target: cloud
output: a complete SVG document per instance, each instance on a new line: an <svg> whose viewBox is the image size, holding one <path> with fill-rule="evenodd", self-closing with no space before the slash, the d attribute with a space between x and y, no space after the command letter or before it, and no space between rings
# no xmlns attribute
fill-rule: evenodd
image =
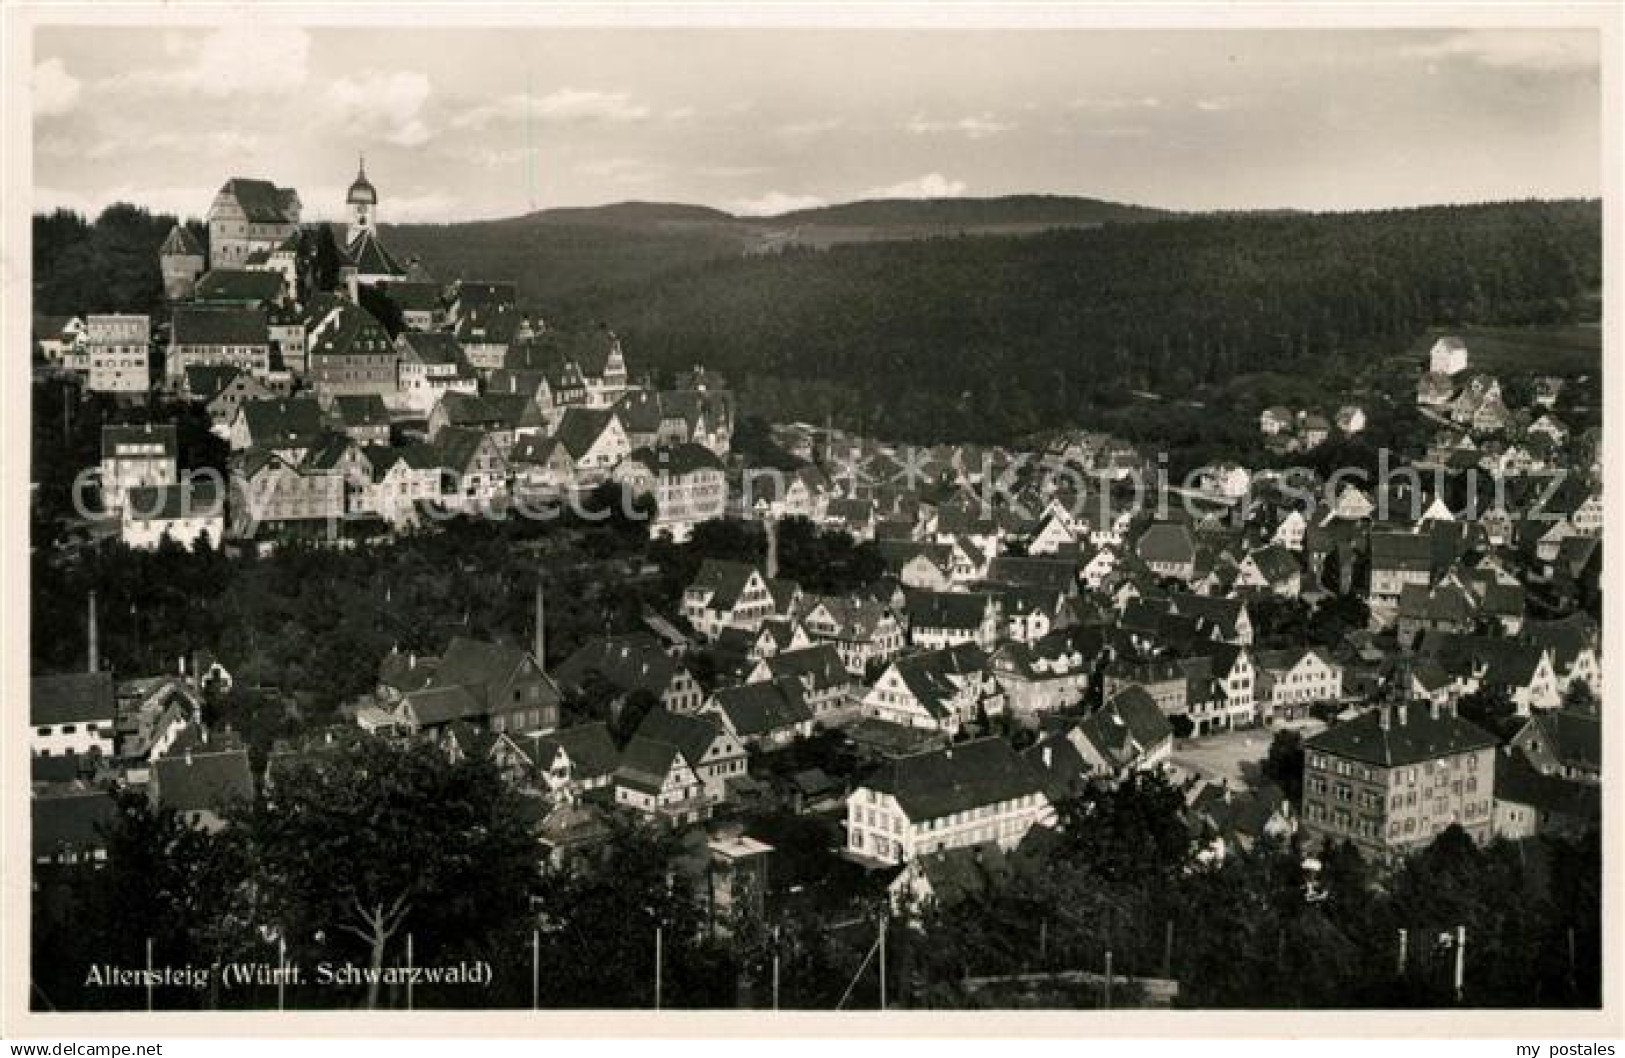
<svg viewBox="0 0 1625 1058"><path fill-rule="evenodd" d="M1403 51L1406 56L1419 59L1463 59L1487 67L1553 72L1600 68L1599 35L1594 32L1544 32L1533 30L1475 30L1456 33L1432 43L1410 46Z"/></svg>
<svg viewBox="0 0 1625 1058"><path fill-rule="evenodd" d="M770 216L805 209L817 208L827 204L826 200L816 195L794 194L777 191L771 191L757 198L736 200L730 204L730 210L736 214L750 216Z"/></svg>
<svg viewBox="0 0 1625 1058"><path fill-rule="evenodd" d="M32 81L34 114L39 117L58 116L71 111L79 100L82 87L81 81L68 73L61 59L52 57L34 66Z"/></svg>
<svg viewBox="0 0 1625 1058"><path fill-rule="evenodd" d="M536 152L535 148L527 147L499 148L479 148L469 152L455 151L455 157L464 158L483 168L503 168L520 163Z"/></svg>
<svg viewBox="0 0 1625 1058"><path fill-rule="evenodd" d="M201 158L211 160L226 158L238 159L258 152L263 145L259 134L232 129L218 129L206 132L184 133L173 130L148 131L122 124L111 131L99 133L86 132L70 136L54 134L37 139L35 146L37 155L99 161L161 151L167 157Z"/></svg>
<svg viewBox="0 0 1625 1058"><path fill-rule="evenodd" d="M978 116L971 116L949 121L931 121L917 115L905 126L910 133L918 135L953 133L962 135L969 139L978 140L1015 129L1016 124L998 121L988 114Z"/></svg>
<svg viewBox="0 0 1625 1058"><path fill-rule="evenodd" d="M213 98L232 98L244 96L281 96L304 84L309 74L310 36L299 28L239 25L214 30L200 37L166 37L167 65L160 69L143 69L115 75L99 83L114 92L195 94Z"/></svg>
<svg viewBox="0 0 1625 1058"><path fill-rule="evenodd" d="M410 147L423 145L432 135L421 114L433 91L429 77L421 73L404 71L389 72L369 71L355 76L342 77L327 86L316 109L323 123L337 130L362 139L378 138L397 146Z"/></svg>
<svg viewBox="0 0 1625 1058"><path fill-rule="evenodd" d="M1131 110L1159 109L1162 105L1162 100L1156 96L1137 96L1087 97L1076 99L1069 105L1075 110L1101 112L1111 112Z"/></svg>
<svg viewBox="0 0 1625 1058"><path fill-rule="evenodd" d="M576 167L578 173L624 185L645 184L657 179L665 173L665 167L642 158L630 157L611 157L588 161Z"/></svg>
<svg viewBox="0 0 1625 1058"><path fill-rule="evenodd" d="M770 167L759 165L714 165L698 167L693 170L694 174L702 177L728 179L739 179L747 177L762 175L771 171Z"/></svg>
<svg viewBox="0 0 1625 1058"><path fill-rule="evenodd" d="M778 134L785 137L799 139L823 134L841 128L844 124L844 120L839 118L830 118L826 119L812 119L781 125L777 130Z"/></svg>
<svg viewBox="0 0 1625 1058"><path fill-rule="evenodd" d="M628 93L573 89L566 87L543 96L536 96L520 93L471 108L456 116L452 122L455 127L477 129L501 122L518 123L528 119L556 123L623 123L646 120L652 112L649 106L633 99Z"/></svg>
<svg viewBox="0 0 1625 1058"><path fill-rule="evenodd" d="M964 181L948 179L939 173L933 172L917 178L889 186L876 188L863 192L857 197L861 199L924 199L958 197L966 193L967 185Z"/></svg>

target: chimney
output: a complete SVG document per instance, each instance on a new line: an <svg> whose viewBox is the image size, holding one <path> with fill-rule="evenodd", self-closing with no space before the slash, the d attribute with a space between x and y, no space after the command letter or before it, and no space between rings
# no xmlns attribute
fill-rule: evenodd
<svg viewBox="0 0 1625 1058"><path fill-rule="evenodd" d="M185 654L178 655L178 673L180 677L184 679L186 675L186 659Z"/></svg>
<svg viewBox="0 0 1625 1058"><path fill-rule="evenodd" d="M1045 770L1050 770L1052 767L1052 747L1046 744L1042 749L1042 763Z"/></svg>
<svg viewBox="0 0 1625 1058"><path fill-rule="evenodd" d="M88 600L88 672L95 672L99 670L99 650L96 591L90 590Z"/></svg>
<svg viewBox="0 0 1625 1058"><path fill-rule="evenodd" d="M1437 721L1441 719L1441 705L1437 698L1432 698L1430 701L1430 717L1433 721Z"/></svg>
<svg viewBox="0 0 1625 1058"><path fill-rule="evenodd" d="M775 519L770 518L765 521L767 540L766 570L765 575L768 580L776 579L778 572L778 527Z"/></svg>
<svg viewBox="0 0 1625 1058"><path fill-rule="evenodd" d="M190 768L193 764L193 755L190 749L188 749L185 755L185 763Z"/></svg>
<svg viewBox="0 0 1625 1058"><path fill-rule="evenodd" d="M1392 725L1392 706L1388 703L1384 703L1379 706L1378 717L1379 728L1385 731L1390 729Z"/></svg>
<svg viewBox="0 0 1625 1058"><path fill-rule="evenodd" d="M543 586L539 572L535 590L535 617L533 650L538 667L545 671L546 664L545 651L545 618Z"/></svg>

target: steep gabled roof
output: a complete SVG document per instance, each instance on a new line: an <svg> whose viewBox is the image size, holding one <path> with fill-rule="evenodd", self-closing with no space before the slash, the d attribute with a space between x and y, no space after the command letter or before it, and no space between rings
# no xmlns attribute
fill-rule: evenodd
<svg viewBox="0 0 1625 1058"><path fill-rule="evenodd" d="M160 256L204 256L204 250L193 235L184 225L176 224L171 229L159 249Z"/></svg>
<svg viewBox="0 0 1625 1058"><path fill-rule="evenodd" d="M292 189L280 188L270 181L251 178L230 178L222 188L222 192L234 198L251 224L295 223L295 215L291 208L298 199Z"/></svg>
<svg viewBox="0 0 1625 1058"><path fill-rule="evenodd" d="M658 696L665 693L680 669L679 663L663 651L651 635L595 637L586 642L553 672L560 686L578 688L582 686L590 673L596 671L623 693L644 690Z"/></svg>
<svg viewBox="0 0 1625 1058"><path fill-rule="evenodd" d="M938 819L961 812L1042 793L1038 773L1001 737L986 737L940 749L894 759L864 785L894 797L912 822Z"/></svg>
<svg viewBox="0 0 1625 1058"><path fill-rule="evenodd" d="M383 245L372 228L365 228L350 242L346 249L360 275L406 276L407 268L396 260Z"/></svg>
<svg viewBox="0 0 1625 1058"><path fill-rule="evenodd" d="M1527 726L1535 728L1543 735L1553 754L1562 765L1599 773L1602 767L1602 742L1600 718L1594 714L1563 709L1553 712L1536 714L1529 719Z"/></svg>
<svg viewBox="0 0 1625 1058"><path fill-rule="evenodd" d="M848 685L851 681L836 647L828 643L794 650L784 651L762 660L774 680L789 678L801 683L805 679L810 690L821 691Z"/></svg>
<svg viewBox="0 0 1625 1058"><path fill-rule="evenodd" d="M190 752L157 758L152 763L153 779L161 804L183 813L207 810L219 813L233 804L251 802L254 796L254 782L248 754L244 748L219 752Z"/></svg>
<svg viewBox="0 0 1625 1058"><path fill-rule="evenodd" d="M613 411L608 409L576 407L572 406L566 409L559 421L554 437L573 458L578 460L587 454L592 447L609 427L615 416Z"/></svg>
<svg viewBox="0 0 1625 1058"><path fill-rule="evenodd" d="M322 408L316 400L307 398L272 398L244 401L239 406L239 414L243 417L253 445L274 447L285 444L310 444L324 429Z"/></svg>
<svg viewBox="0 0 1625 1058"><path fill-rule="evenodd" d="M37 676L31 679L29 726L52 726L71 723L111 724L117 715L112 675L105 671Z"/></svg>
<svg viewBox="0 0 1625 1058"><path fill-rule="evenodd" d="M710 698L725 715L732 730L741 737L764 736L811 721L814 716L806 704L802 684L796 678L787 677L719 689Z"/></svg>
<svg viewBox="0 0 1625 1058"><path fill-rule="evenodd" d="M194 292L194 299L200 303L213 302L245 302L257 305L278 299L283 293L285 278L281 272L266 270L246 270L216 268L199 277Z"/></svg>
<svg viewBox="0 0 1625 1058"><path fill-rule="evenodd" d="M338 395L333 398L332 412L337 421L347 428L390 426L390 416L381 396L375 393L360 395Z"/></svg>
<svg viewBox="0 0 1625 1058"><path fill-rule="evenodd" d="M49 796L37 796L31 799L31 849L36 860L64 853L106 847L105 832L115 824L117 806L113 797L104 790L96 789Z"/></svg>
<svg viewBox="0 0 1625 1058"><path fill-rule="evenodd" d="M1447 710L1435 712L1427 702L1408 702L1402 704L1373 708L1352 719L1335 725L1307 740L1306 748L1382 767L1404 766L1496 746L1497 741L1493 735ZM1388 726L1381 726L1384 709L1391 710Z"/></svg>
<svg viewBox="0 0 1625 1058"><path fill-rule="evenodd" d="M257 308L239 307L180 305L174 308L171 335L172 345L182 346L201 345L268 346L270 342L268 323L264 313Z"/></svg>
<svg viewBox="0 0 1625 1058"><path fill-rule="evenodd" d="M976 592L947 592L912 590L907 593L907 611L910 628L945 628L965 630L979 629L985 617L991 600L988 594Z"/></svg>
<svg viewBox="0 0 1625 1058"><path fill-rule="evenodd" d="M714 719L701 715L690 715L674 713L664 708L657 708L650 711L639 725L635 737L676 746L690 768L698 769L712 745L724 732Z"/></svg>
<svg viewBox="0 0 1625 1058"><path fill-rule="evenodd" d="M595 779L614 773L621 756L603 722L567 727L546 735L532 736L521 741L521 747L539 768L550 762L554 753L562 751L573 764L573 774L576 779Z"/></svg>

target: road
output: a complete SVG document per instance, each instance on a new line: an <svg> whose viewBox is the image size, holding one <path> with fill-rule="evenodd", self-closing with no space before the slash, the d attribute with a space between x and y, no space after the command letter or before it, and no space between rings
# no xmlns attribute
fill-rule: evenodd
<svg viewBox="0 0 1625 1058"><path fill-rule="evenodd" d="M1170 762L1184 771L1213 780L1223 780L1234 786L1251 785L1257 778L1257 764L1264 759L1276 731L1288 727L1296 729L1306 738L1324 729L1325 725L1319 721L1306 720L1278 724L1270 728L1252 728L1194 739L1178 740Z"/></svg>

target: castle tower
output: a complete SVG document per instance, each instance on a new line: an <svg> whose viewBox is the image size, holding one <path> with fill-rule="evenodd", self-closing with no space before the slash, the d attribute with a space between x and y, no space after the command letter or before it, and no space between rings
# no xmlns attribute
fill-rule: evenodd
<svg viewBox="0 0 1625 1058"><path fill-rule="evenodd" d="M376 222L377 192L365 175L364 164L364 155L359 162L357 177L348 190L347 201L350 211L351 229L347 237L352 241L362 234L372 231Z"/></svg>
<svg viewBox="0 0 1625 1058"><path fill-rule="evenodd" d="M192 294L196 280L204 269L205 253L196 239L184 226L178 224L173 227L159 250L160 266L166 298L171 301L189 298Z"/></svg>

